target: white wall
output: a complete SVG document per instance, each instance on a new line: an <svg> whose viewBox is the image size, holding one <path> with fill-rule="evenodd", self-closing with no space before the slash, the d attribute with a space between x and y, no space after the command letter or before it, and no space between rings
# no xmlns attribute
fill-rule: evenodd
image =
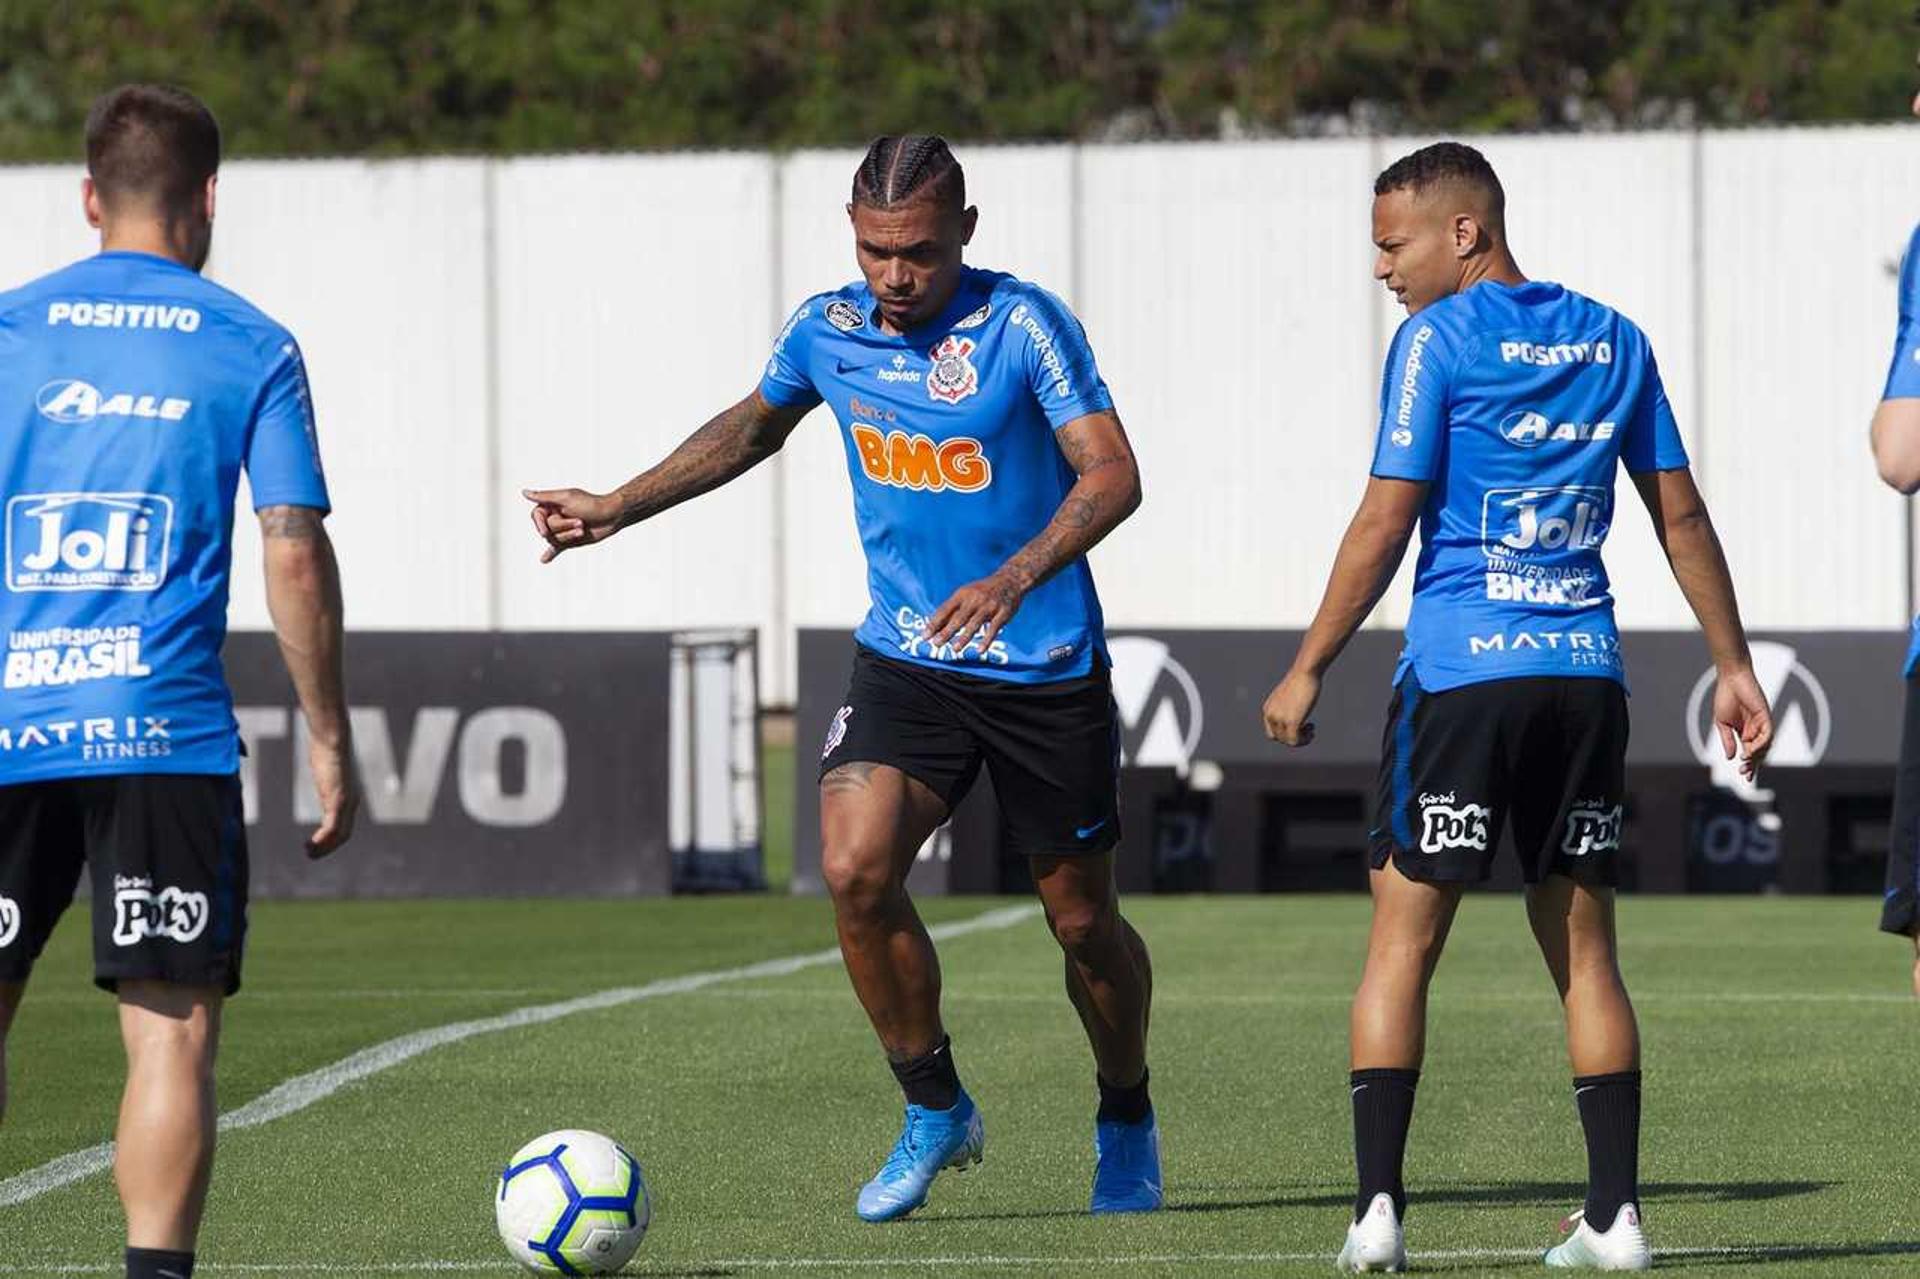
<svg viewBox="0 0 1920 1279"><path fill-rule="evenodd" d="M855 151L408 161L238 162L226 168L212 274L288 324L302 340L316 392L353 625L380 628L761 627L765 695L791 697L791 627L853 625L866 604L840 443L824 410L806 420L783 456L738 483L600 548L539 567L520 487L617 484L755 385L772 335L799 300L856 276L844 211ZM1334 545L1364 479L1384 348L1401 315L1369 274L1368 207L1373 174L1425 138L1116 147L963 148L972 197L983 211L970 260L1034 278L1067 298L1081 315L1142 459L1148 504L1094 559L1113 625L1300 626L1311 616ZM1620 307L1650 333L1755 627L1898 627L1905 622L1908 513L1874 478L1863 438L1891 345L1897 260L1920 205L1914 135L1891 126L1731 133L1491 138L1480 143L1502 175L1520 264ZM0 282L29 278L91 250L73 167L0 168ZM1690 618L1629 495L1608 553L1630 626L1685 626ZM234 589L236 625L264 625L255 540L243 521ZM1374 624L1404 619L1406 573Z"/></svg>

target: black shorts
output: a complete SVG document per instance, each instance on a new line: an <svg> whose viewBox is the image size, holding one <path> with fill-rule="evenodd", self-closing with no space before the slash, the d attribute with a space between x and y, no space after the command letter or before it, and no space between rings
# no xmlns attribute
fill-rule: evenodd
<svg viewBox="0 0 1920 1279"><path fill-rule="evenodd" d="M1503 827L1511 816L1516 849L1527 884L1552 873L1599 885L1617 885L1628 724L1625 691L1614 680L1591 677L1512 679L1473 684L1435 694L1426 693L1408 671L1394 692L1385 739L1371 854L1374 870L1392 862L1408 878L1451 883L1486 880Z"/></svg>
<svg viewBox="0 0 1920 1279"><path fill-rule="evenodd" d="M236 776L141 774L0 785L0 980L24 982L61 915L73 900L83 865L91 871L95 982L111 992L120 980L158 980L181 985L219 987L230 995L239 990L246 917L248 866L240 783Z"/></svg>
<svg viewBox="0 0 1920 1279"><path fill-rule="evenodd" d="M828 729L819 774L853 761L889 765L926 785L953 811L985 764L1014 847L1026 855L1071 855L1107 853L1119 840L1118 786L1119 718L1104 664L1085 677L1041 684L1023 684L925 668L857 647L847 698Z"/></svg>
<svg viewBox="0 0 1920 1279"><path fill-rule="evenodd" d="M1920 673L1907 679L1906 701L1889 844L1886 879L1880 928L1891 933L1913 935L1920 926Z"/></svg>

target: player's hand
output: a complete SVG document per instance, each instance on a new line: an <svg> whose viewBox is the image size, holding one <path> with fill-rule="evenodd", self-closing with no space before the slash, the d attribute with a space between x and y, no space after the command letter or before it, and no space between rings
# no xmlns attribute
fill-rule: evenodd
<svg viewBox="0 0 1920 1279"><path fill-rule="evenodd" d="M344 741L330 745L315 741L309 747L309 764L322 816L320 825L306 840L305 851L310 860L324 858L336 850L351 837L360 801L357 776L352 764L350 744Z"/></svg>
<svg viewBox="0 0 1920 1279"><path fill-rule="evenodd" d="M532 503L531 516L535 530L547 544L540 561L548 564L565 550L605 540L620 529L620 502L612 495L598 495L576 488L554 490L523 490L523 496Z"/></svg>
<svg viewBox="0 0 1920 1279"><path fill-rule="evenodd" d="M1738 756L1740 774L1751 781L1771 744L1774 732L1770 708L1750 666L1723 673L1717 679L1712 706L1713 716L1725 758L1732 760Z"/></svg>
<svg viewBox="0 0 1920 1279"><path fill-rule="evenodd" d="M1293 670L1274 688L1263 705L1263 717L1267 736L1272 740L1294 747L1306 746L1313 740L1315 729L1311 716L1321 691L1321 679L1308 672Z"/></svg>
<svg viewBox="0 0 1920 1279"><path fill-rule="evenodd" d="M963 653L970 644L977 640L982 659L988 654L995 639L1015 614L1023 601L1026 590L1005 573L997 573L958 588L927 622L924 637L936 647L951 643L956 654Z"/></svg>

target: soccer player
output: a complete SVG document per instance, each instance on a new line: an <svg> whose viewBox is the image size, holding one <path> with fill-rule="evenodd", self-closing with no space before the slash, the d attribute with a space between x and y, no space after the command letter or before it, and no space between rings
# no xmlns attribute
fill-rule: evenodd
<svg viewBox="0 0 1920 1279"><path fill-rule="evenodd" d="M1145 1045L1151 975L1145 945L1118 912L1111 857L1118 838L1117 729L1100 608L1085 555L1139 504L1136 462L1079 322L1056 297L1029 282L962 264L978 215L966 202L962 167L938 136L887 136L874 141L856 172L848 209L862 281L807 299L781 332L758 388L695 432L659 465L603 496L572 489L527 493L546 559L612 535L736 477L774 453L808 411L825 401L838 418L869 568L871 609L857 633L850 690L826 737L820 767L823 866L847 971L906 1096L905 1122L894 1150L857 1198L857 1214L870 1221L898 1219L921 1205L937 1172L979 1161L984 1140L980 1113L961 1085L941 1014L939 961L904 886L917 851L986 768L1065 956L1066 988L1093 1045L1099 1094L1093 1212L1151 1211L1162 1203L1157 1130L1149 1099Z"/></svg>
<svg viewBox="0 0 1920 1279"><path fill-rule="evenodd" d="M1920 226L1916 226L1900 268L1899 307L1895 346L1882 397L1871 422L1871 444L1878 472L1885 483L1908 496L1920 491ZM1920 618L1916 618L1905 664L1907 693L1880 929L1911 938L1914 946L1913 986L1920 998ZM1911 106L1920 116L1919 94Z"/></svg>
<svg viewBox="0 0 1920 1279"><path fill-rule="evenodd" d="M240 988L248 880L235 721L221 663L236 486L244 468L262 525L269 607L310 731L312 773L324 816L306 851L322 857L348 839L356 810L341 673L341 600L335 560L321 521L328 509L303 361L290 334L238 296L201 278L212 235L220 137L208 108L180 89L131 84L95 102L86 123L85 217L100 231L101 253L0 296L0 470L5 505L4 700L0 700L0 1050L36 957L74 895L83 864L91 871L95 983L116 995L128 1069L117 1134L114 1172L127 1220L128 1279L183 1279L190 1274L215 1144L214 1061L223 1001Z"/></svg>
<svg viewBox="0 0 1920 1279"><path fill-rule="evenodd" d="M1323 676L1389 584L1417 523L1422 531L1413 605L1389 716L1372 848L1373 922L1364 974L1351 1013L1351 1087L1359 1188L1339 1266L1344 1270L1397 1270L1404 1266L1402 1157L1423 1055L1427 988L1465 884L1485 879L1503 827L1511 817L1531 926L1562 1000L1589 1165L1589 1195L1571 1238L1547 1254L1547 1265L1632 1269L1651 1264L1636 1202L1640 1069L1637 1024L1616 964L1614 914L1627 724L1622 655L1600 550L1613 516L1615 466L1626 465L1700 626L1719 674L1712 709L1723 747L1749 777L1771 741L1770 711L1754 677L1727 567L1689 465L1646 338L1625 316L1559 285L1526 279L1506 244L1503 188L1479 151L1445 142L1407 155L1378 176L1373 207L1374 271L1410 313L1388 355L1371 479L1335 560L1325 597L1290 669L1263 708L1268 735L1291 746L1307 745Z"/></svg>

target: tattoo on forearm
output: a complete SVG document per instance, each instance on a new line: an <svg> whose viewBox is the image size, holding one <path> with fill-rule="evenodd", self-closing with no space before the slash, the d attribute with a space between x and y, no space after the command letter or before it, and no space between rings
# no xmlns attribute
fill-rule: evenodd
<svg viewBox="0 0 1920 1279"><path fill-rule="evenodd" d="M820 782L822 793L841 794L870 790L872 773L880 766L874 762L856 761L836 767L823 776Z"/></svg>
<svg viewBox="0 0 1920 1279"><path fill-rule="evenodd" d="M622 486L618 493L632 521L643 520L689 498L729 481L779 449L785 434L756 395L727 408L692 433L661 463Z"/></svg>
<svg viewBox="0 0 1920 1279"><path fill-rule="evenodd" d="M1100 502L1098 493L1080 497L1068 496L1055 516L1054 523L1070 529L1084 530L1092 526L1096 518Z"/></svg>
<svg viewBox="0 0 1920 1279"><path fill-rule="evenodd" d="M258 513L263 537L291 540L313 540L323 535L323 515L318 509L310 507L280 505L265 507Z"/></svg>

